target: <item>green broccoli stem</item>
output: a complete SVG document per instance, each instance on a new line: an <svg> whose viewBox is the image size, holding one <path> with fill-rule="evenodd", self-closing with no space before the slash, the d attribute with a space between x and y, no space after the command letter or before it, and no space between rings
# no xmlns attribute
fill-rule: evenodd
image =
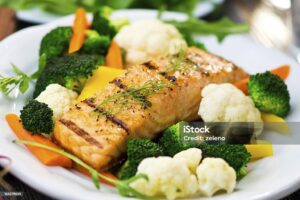
<svg viewBox="0 0 300 200"><path fill-rule="evenodd" d="M238 179L240 179L244 177L248 174L247 167L245 166L243 166L237 174Z"/></svg>
<svg viewBox="0 0 300 200"><path fill-rule="evenodd" d="M105 176L100 173L95 169L88 165L77 157L63 150L55 148L35 142L22 140L13 140L13 143L34 146L42 148L62 155L70 159L90 172L94 184L97 189L101 189L100 188L99 178L104 180L116 186L119 192L122 196L130 196L135 197L141 199L154 199L152 198L142 194L131 187L130 184L135 181L139 179L144 179L148 181L148 177L147 176L143 174L139 174L127 180L123 181L115 180L106 176Z"/></svg>

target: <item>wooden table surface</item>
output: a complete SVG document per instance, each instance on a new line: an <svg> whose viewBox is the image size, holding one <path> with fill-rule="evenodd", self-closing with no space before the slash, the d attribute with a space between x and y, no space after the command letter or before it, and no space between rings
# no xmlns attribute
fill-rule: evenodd
<svg viewBox="0 0 300 200"><path fill-rule="evenodd" d="M15 12L9 9L5 8L0 8L0 40L11 34L17 30L33 25L28 23L16 20L15 16ZM21 192L22 192L22 196L20 197L14 198L16 199L33 200L51 200L53 199L44 195L32 188L28 186L10 174L5 177L6 182L8 182L14 189L14 191ZM282 199L285 200L300 200L300 190ZM227 8L228 4L225 4L225 5L222 9L226 10L224 11L219 12L222 14L230 12L232 14L234 13L233 10ZM205 18L209 20L213 20L218 17L214 14L210 15ZM7 200L10 198L5 197L1 197L1 194L0 196L0 200ZM4 191L4 188L0 186L0 192Z"/></svg>

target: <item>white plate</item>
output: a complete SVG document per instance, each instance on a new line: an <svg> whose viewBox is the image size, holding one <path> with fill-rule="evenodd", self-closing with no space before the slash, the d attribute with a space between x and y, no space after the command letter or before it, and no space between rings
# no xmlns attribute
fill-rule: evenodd
<svg viewBox="0 0 300 200"><path fill-rule="evenodd" d="M42 10L38 8L34 8L34 9L25 10L21 10L17 12L17 17L18 19L32 23L40 24L50 22L58 19L62 16L51 13ZM206 1L198 3L193 13L194 16L198 17L202 17L210 13L214 10L214 4L218 5L224 2L224 0L209 0L213 2ZM130 9L133 11L136 9Z"/></svg>
<svg viewBox="0 0 300 200"><path fill-rule="evenodd" d="M42 164L22 146L18 146L10 142L16 138L7 125L4 120L4 115L11 112L18 113L30 95L18 96L18 92L14 92L11 98L0 96L0 154L6 155L12 158L13 163L11 172L20 179L32 187L52 197L60 199L78 199L82 200L115 199L120 198L117 193L113 188L103 185L100 191L96 190L90 180L86 177L76 172L67 170L59 167L46 167ZM235 192L229 195L223 194L215 196L211 200L269 199L277 199L289 194L298 188L300 183L300 175L299 171L300 165L300 146L279 145L275 147L275 156L249 164L249 175L240 181ZM288 86L291 94L292 104L292 111L287 120L300 122L300 110L299 105L300 99L300 95L297 88L300 75L300 67L290 58L283 54L271 49L267 49L257 44L247 35L229 36L222 44L218 44L213 37L202 38L210 51L213 52L233 61L244 68L251 73L262 71L273 68L282 64L289 63L292 67L291 74L287 81ZM35 70L37 66L39 43L44 34L45 34L54 27L61 25L68 25L72 23L73 15L48 24L30 28L20 31L9 37L0 43L0 73L4 75L11 74L10 63L15 64L27 72L31 72ZM115 16L126 15L132 20L142 19L154 17L156 13L149 11L145 12L122 11L115 13ZM183 19L185 16L169 13L164 16L170 18Z"/></svg>

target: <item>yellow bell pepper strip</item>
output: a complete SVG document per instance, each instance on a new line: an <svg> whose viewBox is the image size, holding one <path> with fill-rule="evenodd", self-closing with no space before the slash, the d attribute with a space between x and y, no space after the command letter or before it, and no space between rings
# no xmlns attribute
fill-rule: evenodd
<svg viewBox="0 0 300 200"><path fill-rule="evenodd" d="M99 92L105 88L111 81L126 71L114 68L101 66L93 73L93 76L88 79L81 93L78 98L78 101L82 101L95 95L95 93Z"/></svg>
<svg viewBox="0 0 300 200"><path fill-rule="evenodd" d="M273 156L273 148L272 144L252 144L248 145L245 145L246 148L249 153L251 154L252 160L255 160L260 159L266 157Z"/></svg>
<svg viewBox="0 0 300 200"><path fill-rule="evenodd" d="M265 128L272 130L276 132L284 135L288 135L290 133L288 123L282 118L273 114L267 113L262 113L261 115L262 119L265 123L264 124Z"/></svg>

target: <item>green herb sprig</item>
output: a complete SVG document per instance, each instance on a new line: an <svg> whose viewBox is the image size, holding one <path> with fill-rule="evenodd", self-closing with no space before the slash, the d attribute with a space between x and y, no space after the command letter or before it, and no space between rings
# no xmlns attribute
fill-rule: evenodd
<svg viewBox="0 0 300 200"><path fill-rule="evenodd" d="M186 58L186 53L185 49L180 49L178 53L169 57L170 63L170 67L167 68L165 72L169 73L172 72L178 71L180 72L184 72L188 70L192 65L192 63L187 59Z"/></svg>
<svg viewBox="0 0 300 200"><path fill-rule="evenodd" d="M92 177L92 180L94 184L97 189L100 189L100 183L99 179L101 179L115 185L120 195L130 197L135 197L141 199L155 199L140 193L130 186L130 184L139 179L144 179L148 181L148 177L147 176L143 174L139 174L127 180L122 181L113 179L101 174L95 169L85 163L77 157L63 150L55 148L42 144L36 142L21 140L14 140L13 143L33 146L45 149L62 155L70 159L87 170L88 170Z"/></svg>
<svg viewBox="0 0 300 200"><path fill-rule="evenodd" d="M101 114L107 114L114 115L118 113L124 108L129 105L140 105L144 107L149 107L150 103L147 99L146 97L150 95L154 94L158 92L162 89L170 87L173 83L164 83L160 80L151 80L139 86L135 87L131 87L122 92L116 93L104 99L97 107L97 111ZM116 103L114 104L118 106L114 106L113 110L108 111L104 111L106 106L111 103Z"/></svg>
<svg viewBox="0 0 300 200"><path fill-rule="evenodd" d="M16 75L17 76L9 77L5 77L0 74L0 92L5 93L3 94L7 95L11 92L16 88L18 87L21 93L25 93L29 87L30 81L34 80L34 79L38 78L46 63L46 55L44 54L40 56L39 62L39 66L37 71L30 75L25 74L24 72L19 69L16 65L12 64L11 63L13 71Z"/></svg>
<svg viewBox="0 0 300 200"><path fill-rule="evenodd" d="M179 21L173 20L165 21L165 22L173 25L184 35L191 35L189 36L198 35L215 35L217 38L220 43L227 35L240 33L244 33L249 31L249 26L245 24L238 24L232 21L227 18L224 18L218 21L214 22L207 22L203 20L192 17L191 17L185 21Z"/></svg>

